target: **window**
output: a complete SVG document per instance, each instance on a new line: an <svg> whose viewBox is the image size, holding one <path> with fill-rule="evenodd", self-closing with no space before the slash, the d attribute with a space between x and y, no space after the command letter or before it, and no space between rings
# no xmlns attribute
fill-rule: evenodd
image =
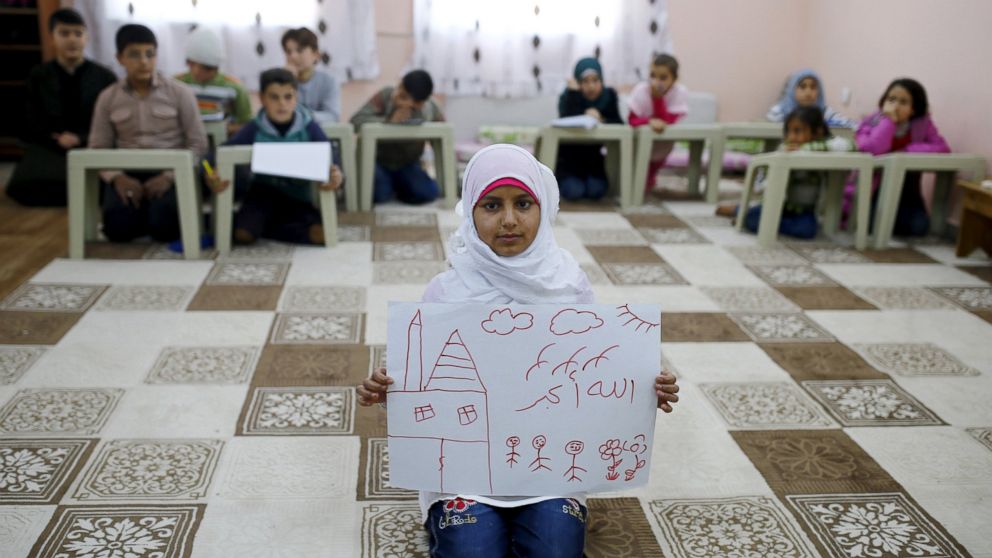
<svg viewBox="0 0 992 558"><path fill-rule="evenodd" d="M457 409L460 425L467 425L477 421L477 413L474 405L466 405Z"/></svg>
<svg viewBox="0 0 992 558"><path fill-rule="evenodd" d="M427 404L429 405L419 406L414 409L415 415L415 422L421 422L432 418L435 416L435 412L431 404Z"/></svg>

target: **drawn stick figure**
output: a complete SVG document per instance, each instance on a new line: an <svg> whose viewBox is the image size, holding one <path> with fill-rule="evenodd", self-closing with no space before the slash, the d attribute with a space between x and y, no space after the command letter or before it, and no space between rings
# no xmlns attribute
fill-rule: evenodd
<svg viewBox="0 0 992 558"><path fill-rule="evenodd" d="M541 451L548 441L544 435L538 435L532 439L532 447L537 450L537 457L530 463L531 471L535 472L541 469L552 471L549 467L544 464L545 461L550 461L550 458L544 457L541 456Z"/></svg>
<svg viewBox="0 0 992 558"><path fill-rule="evenodd" d="M511 469L517 462L517 458L519 457L519 453L516 452L515 449L520 443L520 438L517 436L511 436L506 439L506 444L511 450L506 454L507 458L506 461Z"/></svg>
<svg viewBox="0 0 992 558"><path fill-rule="evenodd" d="M583 451L584 447L584 442L577 440L572 440L565 445L565 452L572 457L571 467L566 472L563 476L567 476L569 477L567 482L577 481L582 482L582 479L577 475L576 471L588 472L587 470L576 465L576 461L577 455Z"/></svg>

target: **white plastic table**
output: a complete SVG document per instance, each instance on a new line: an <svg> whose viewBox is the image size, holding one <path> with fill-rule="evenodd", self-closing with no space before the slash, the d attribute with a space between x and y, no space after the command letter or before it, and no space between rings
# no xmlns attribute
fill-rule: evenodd
<svg viewBox="0 0 992 558"><path fill-rule="evenodd" d="M840 220L845 180L851 170L858 170L858 182L856 194L855 246L859 251L867 248L870 203L871 199L872 156L862 153L823 153L796 151L767 153L754 156L748 166L736 223L737 230L742 230L755 179L755 170L759 167L768 167L768 172L765 182L758 232L758 242L762 247L775 244L785 200L790 171L795 170L828 171L828 183L825 194L824 232L835 235Z"/></svg>
<svg viewBox="0 0 992 558"><path fill-rule="evenodd" d="M434 154L434 163L439 184L443 190L446 206L452 207L456 204L458 194L454 145L454 129L450 124L441 122L429 122L417 125L412 125L377 123L366 123L359 128L358 155L359 159L360 205L362 211L371 211L373 202L374 176L377 143L381 140L413 140L430 141Z"/></svg>
<svg viewBox="0 0 992 558"><path fill-rule="evenodd" d="M653 141L685 141L689 143L689 163L687 171L688 187L690 195L698 195L700 191L699 185L702 166L702 154L707 141L712 145L722 134L720 126L715 124L675 124L666 127L662 133L655 133L648 125L635 128L634 176L630 198L634 206L643 204L644 194L643 186L647 179Z"/></svg>
<svg viewBox="0 0 992 558"><path fill-rule="evenodd" d="M75 259L83 259L86 240L96 240L101 212L99 200L100 190L99 171L108 169L133 170L172 170L175 174L175 183L182 241L185 259L198 259L200 255L200 233L201 215L199 207L199 194L194 173L195 158L191 150L181 149L72 149L68 156L69 256Z"/></svg>
<svg viewBox="0 0 992 558"><path fill-rule="evenodd" d="M621 206L625 208L632 205L631 193L633 182L633 129L625 124L602 124L591 129L566 128L547 126L540 129L537 150L539 160L554 172L560 143L590 143L607 145L606 170L611 183L611 191L619 193Z"/></svg>
<svg viewBox="0 0 992 558"><path fill-rule="evenodd" d="M215 237L218 254L222 256L228 254L231 250L231 239L233 224L234 179L236 165L251 163L252 146L239 146L221 146L217 152L217 171L221 180L230 180L230 184L223 192L214 195L215 217ZM319 190L314 183L313 188L318 192L317 197L323 225L325 240L325 246L330 247L337 244L337 227L336 192Z"/></svg>
<svg viewBox="0 0 992 558"><path fill-rule="evenodd" d="M328 122L319 124L328 138L339 142L340 148L340 157L342 165L342 173L344 177L345 205L346 212L358 212L360 203L358 193L359 183L359 176L356 163L356 151L354 129L350 123L337 123Z"/></svg>

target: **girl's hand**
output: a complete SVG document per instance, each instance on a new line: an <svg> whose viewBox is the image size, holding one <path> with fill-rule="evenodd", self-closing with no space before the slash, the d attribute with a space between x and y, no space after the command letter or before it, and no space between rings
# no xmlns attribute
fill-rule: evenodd
<svg viewBox="0 0 992 558"><path fill-rule="evenodd" d="M597 119L598 121L602 122L603 118L601 114L597 109L593 108L590 108L585 111L585 114L593 117Z"/></svg>
<svg viewBox="0 0 992 558"><path fill-rule="evenodd" d="M340 169L337 165L332 165L330 172L330 178L328 182L320 185L319 188L325 191L333 191L339 189L343 181L343 176Z"/></svg>
<svg viewBox="0 0 992 558"><path fill-rule="evenodd" d="M675 376L669 373L663 371L660 375L656 377L655 388L658 399L658 408L667 413L673 412L672 404L679 401L678 393L679 387L676 383L677 381Z"/></svg>
<svg viewBox="0 0 992 558"><path fill-rule="evenodd" d="M359 404L363 406L370 406L376 403L386 403L387 391L389 385L394 383L393 379L387 376L385 368L379 368L373 372L371 376L363 381L361 385L357 387L357 393L359 397Z"/></svg>
<svg viewBox="0 0 992 558"><path fill-rule="evenodd" d="M230 184L230 180L222 180L217 174L206 174L205 179L207 185L215 194L219 194L228 188Z"/></svg>
<svg viewBox="0 0 992 558"><path fill-rule="evenodd" d="M666 128L666 124L664 120L657 118L651 118L649 121L649 125L654 132L659 133L663 132Z"/></svg>
<svg viewBox="0 0 992 558"><path fill-rule="evenodd" d="M579 84L574 78L570 78L567 83L567 88L570 90L577 91L580 89Z"/></svg>

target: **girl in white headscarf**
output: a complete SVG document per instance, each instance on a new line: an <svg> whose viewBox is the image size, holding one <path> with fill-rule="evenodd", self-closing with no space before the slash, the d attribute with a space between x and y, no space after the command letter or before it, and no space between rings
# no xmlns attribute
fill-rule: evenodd
<svg viewBox="0 0 992 558"><path fill-rule="evenodd" d="M553 173L525 150L513 145L498 144L483 149L475 155L466 167L461 201L455 211L464 218L449 242L449 261L452 268L432 279L423 297L424 302L459 303L591 303L595 301L587 278L570 253L557 246L551 226L558 212L559 190ZM439 558L454 556L490 557L516 556L581 557L583 551L587 511L584 494L530 497L506 497L420 492L420 503L426 526L431 535L431 557ZM360 404L385 403L387 386L393 382L381 368L358 387ZM678 400L674 376L664 373L655 379L660 409L671 413L671 404Z"/></svg>

